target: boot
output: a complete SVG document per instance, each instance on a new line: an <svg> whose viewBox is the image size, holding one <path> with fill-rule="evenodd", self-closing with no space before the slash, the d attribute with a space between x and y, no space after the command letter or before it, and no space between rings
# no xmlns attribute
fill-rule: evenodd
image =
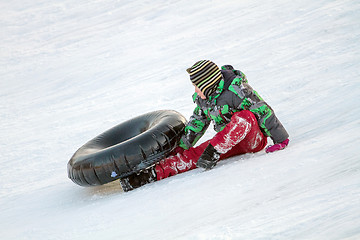
<svg viewBox="0 0 360 240"><path fill-rule="evenodd" d="M157 179L157 177L155 169L155 165L139 173L135 173L129 176L122 178L120 178L120 184L124 192L127 192L140 187L148 183L155 182Z"/></svg>
<svg viewBox="0 0 360 240"><path fill-rule="evenodd" d="M197 162L196 166L199 167L206 169L204 170L209 170L213 168L216 165L220 158L220 153L218 153L214 147L210 144L205 148L205 150L204 151Z"/></svg>

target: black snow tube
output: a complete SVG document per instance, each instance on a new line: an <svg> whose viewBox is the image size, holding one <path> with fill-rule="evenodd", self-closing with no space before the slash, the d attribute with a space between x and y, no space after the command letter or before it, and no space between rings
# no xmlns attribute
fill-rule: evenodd
<svg viewBox="0 0 360 240"><path fill-rule="evenodd" d="M177 145L184 131L186 120L181 114L175 111L167 110L161 110L148 113L129 120L118 125L110 129L91 140L77 150L67 164L68 176L75 183L82 186L91 186L104 184L140 171L145 169L167 156Z"/></svg>

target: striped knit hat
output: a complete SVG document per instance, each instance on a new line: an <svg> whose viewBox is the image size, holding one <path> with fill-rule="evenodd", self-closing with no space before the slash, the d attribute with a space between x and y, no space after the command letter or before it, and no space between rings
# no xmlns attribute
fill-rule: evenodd
<svg viewBox="0 0 360 240"><path fill-rule="evenodd" d="M214 92L215 92L221 79L222 79L222 75L220 70L216 64L209 60L203 60L196 62L193 66L187 69L187 71L190 75L190 79L194 85L198 87L204 94L207 98L208 97Z"/></svg>

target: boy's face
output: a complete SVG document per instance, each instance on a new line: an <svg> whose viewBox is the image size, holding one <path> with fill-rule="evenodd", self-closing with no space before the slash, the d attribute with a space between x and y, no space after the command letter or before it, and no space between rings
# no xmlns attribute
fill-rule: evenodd
<svg viewBox="0 0 360 240"><path fill-rule="evenodd" d="M206 97L202 91L196 86L195 87L195 91L201 98L202 99L206 99Z"/></svg>

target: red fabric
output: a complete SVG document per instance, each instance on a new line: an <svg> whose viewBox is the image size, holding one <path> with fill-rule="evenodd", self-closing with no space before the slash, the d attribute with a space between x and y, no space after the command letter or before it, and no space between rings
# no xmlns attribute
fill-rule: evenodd
<svg viewBox="0 0 360 240"><path fill-rule="evenodd" d="M220 160L228 158L237 155L261 151L267 145L267 139L262 133L259 127L255 116L249 111L244 110L236 113L232 116L231 120L222 131L218 132L212 139L205 142L196 147L191 148L183 151L179 151L174 155L160 161L156 166L157 180L160 180L164 178L196 168L196 163L199 158L209 143L211 143L218 152L221 153Z"/></svg>

